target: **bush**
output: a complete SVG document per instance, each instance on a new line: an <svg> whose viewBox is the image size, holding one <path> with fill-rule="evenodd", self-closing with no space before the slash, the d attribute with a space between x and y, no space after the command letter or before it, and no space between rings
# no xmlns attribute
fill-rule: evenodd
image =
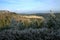
<svg viewBox="0 0 60 40"><path fill-rule="evenodd" d="M22 31L18 30L5 30L1 32L0 33L0 40L60 40L60 36L58 36L53 32L46 28L38 29L33 29L29 28L31 29L20 30Z"/></svg>
<svg viewBox="0 0 60 40"><path fill-rule="evenodd" d="M39 20L41 19L37 20L39 19L32 20L31 18L31 22L23 21L22 20L18 21L16 19L12 18L11 20L10 27L12 27L12 29L23 30L24 29L31 28L36 29L34 28L38 29L36 28L41 28L41 26L43 25L43 21L45 20Z"/></svg>
<svg viewBox="0 0 60 40"><path fill-rule="evenodd" d="M59 29L60 22L57 17L53 14L50 14L48 18L46 20L46 25L44 25L51 29L52 28L56 30L57 29Z"/></svg>

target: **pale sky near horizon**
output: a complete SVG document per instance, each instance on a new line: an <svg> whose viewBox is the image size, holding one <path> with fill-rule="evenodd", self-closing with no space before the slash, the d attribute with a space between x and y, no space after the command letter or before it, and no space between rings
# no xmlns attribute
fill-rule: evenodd
<svg viewBox="0 0 60 40"><path fill-rule="evenodd" d="M0 10L4 10L17 11L23 12L26 11L33 11L46 10L44 11L48 10L52 10L51 9L56 11L60 11L60 0L0 0Z"/></svg>

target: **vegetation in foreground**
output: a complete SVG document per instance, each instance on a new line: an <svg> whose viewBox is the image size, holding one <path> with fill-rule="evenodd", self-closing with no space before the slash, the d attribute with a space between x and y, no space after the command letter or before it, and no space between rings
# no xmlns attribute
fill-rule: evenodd
<svg viewBox="0 0 60 40"><path fill-rule="evenodd" d="M0 14L1 15L1 18L0 18L0 40L60 40L60 18L57 17L55 14L50 14L47 17L44 17L43 16L41 17L41 16L36 16L34 15L34 17L32 18L32 17L30 17L28 18L28 16L25 15L25 16L22 16L14 13L13 14L9 14L9 13L8 14L5 14L5 13L2 14L2 13ZM5 15L4 14L5 14ZM4 16L3 15L4 15ZM36 17L37 17L37 18Z"/></svg>

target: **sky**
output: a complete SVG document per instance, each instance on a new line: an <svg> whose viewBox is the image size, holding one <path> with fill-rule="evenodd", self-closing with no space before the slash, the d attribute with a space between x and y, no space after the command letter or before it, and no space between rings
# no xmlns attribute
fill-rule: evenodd
<svg viewBox="0 0 60 40"><path fill-rule="evenodd" d="M30 11L45 11L49 10L60 11L60 0L0 0L0 10L7 10L11 11L15 11L19 12L17 11L22 12L24 12L27 11L25 12Z"/></svg>

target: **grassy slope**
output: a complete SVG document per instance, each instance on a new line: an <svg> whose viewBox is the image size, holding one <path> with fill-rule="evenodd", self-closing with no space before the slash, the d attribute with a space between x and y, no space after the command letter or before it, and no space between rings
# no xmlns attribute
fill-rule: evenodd
<svg viewBox="0 0 60 40"><path fill-rule="evenodd" d="M36 21L37 23L37 25L40 26L40 25L44 20L45 19L41 16L31 15L23 15L17 14L13 12L0 12L0 28L5 28L5 27L10 25L11 20L14 19L18 22L23 22L24 25L27 26L31 24L35 24Z"/></svg>
<svg viewBox="0 0 60 40"><path fill-rule="evenodd" d="M5 26L9 26L12 19L15 19L17 22L24 22L22 23L26 26L29 26L31 23L31 25L35 25L39 26L44 22L44 18L48 18L46 17L49 16L49 14L41 14L43 13L39 14L41 13L33 14L28 14L30 15L24 14L26 15L22 14L24 15L20 14L17 14L13 12L0 12L0 28L4 28ZM59 18L60 18L60 14L58 13L56 14L55 15ZM43 17L42 18L42 16L43 16ZM13 21L14 21L15 20L13 20ZM37 24L36 25L36 23L37 23Z"/></svg>

